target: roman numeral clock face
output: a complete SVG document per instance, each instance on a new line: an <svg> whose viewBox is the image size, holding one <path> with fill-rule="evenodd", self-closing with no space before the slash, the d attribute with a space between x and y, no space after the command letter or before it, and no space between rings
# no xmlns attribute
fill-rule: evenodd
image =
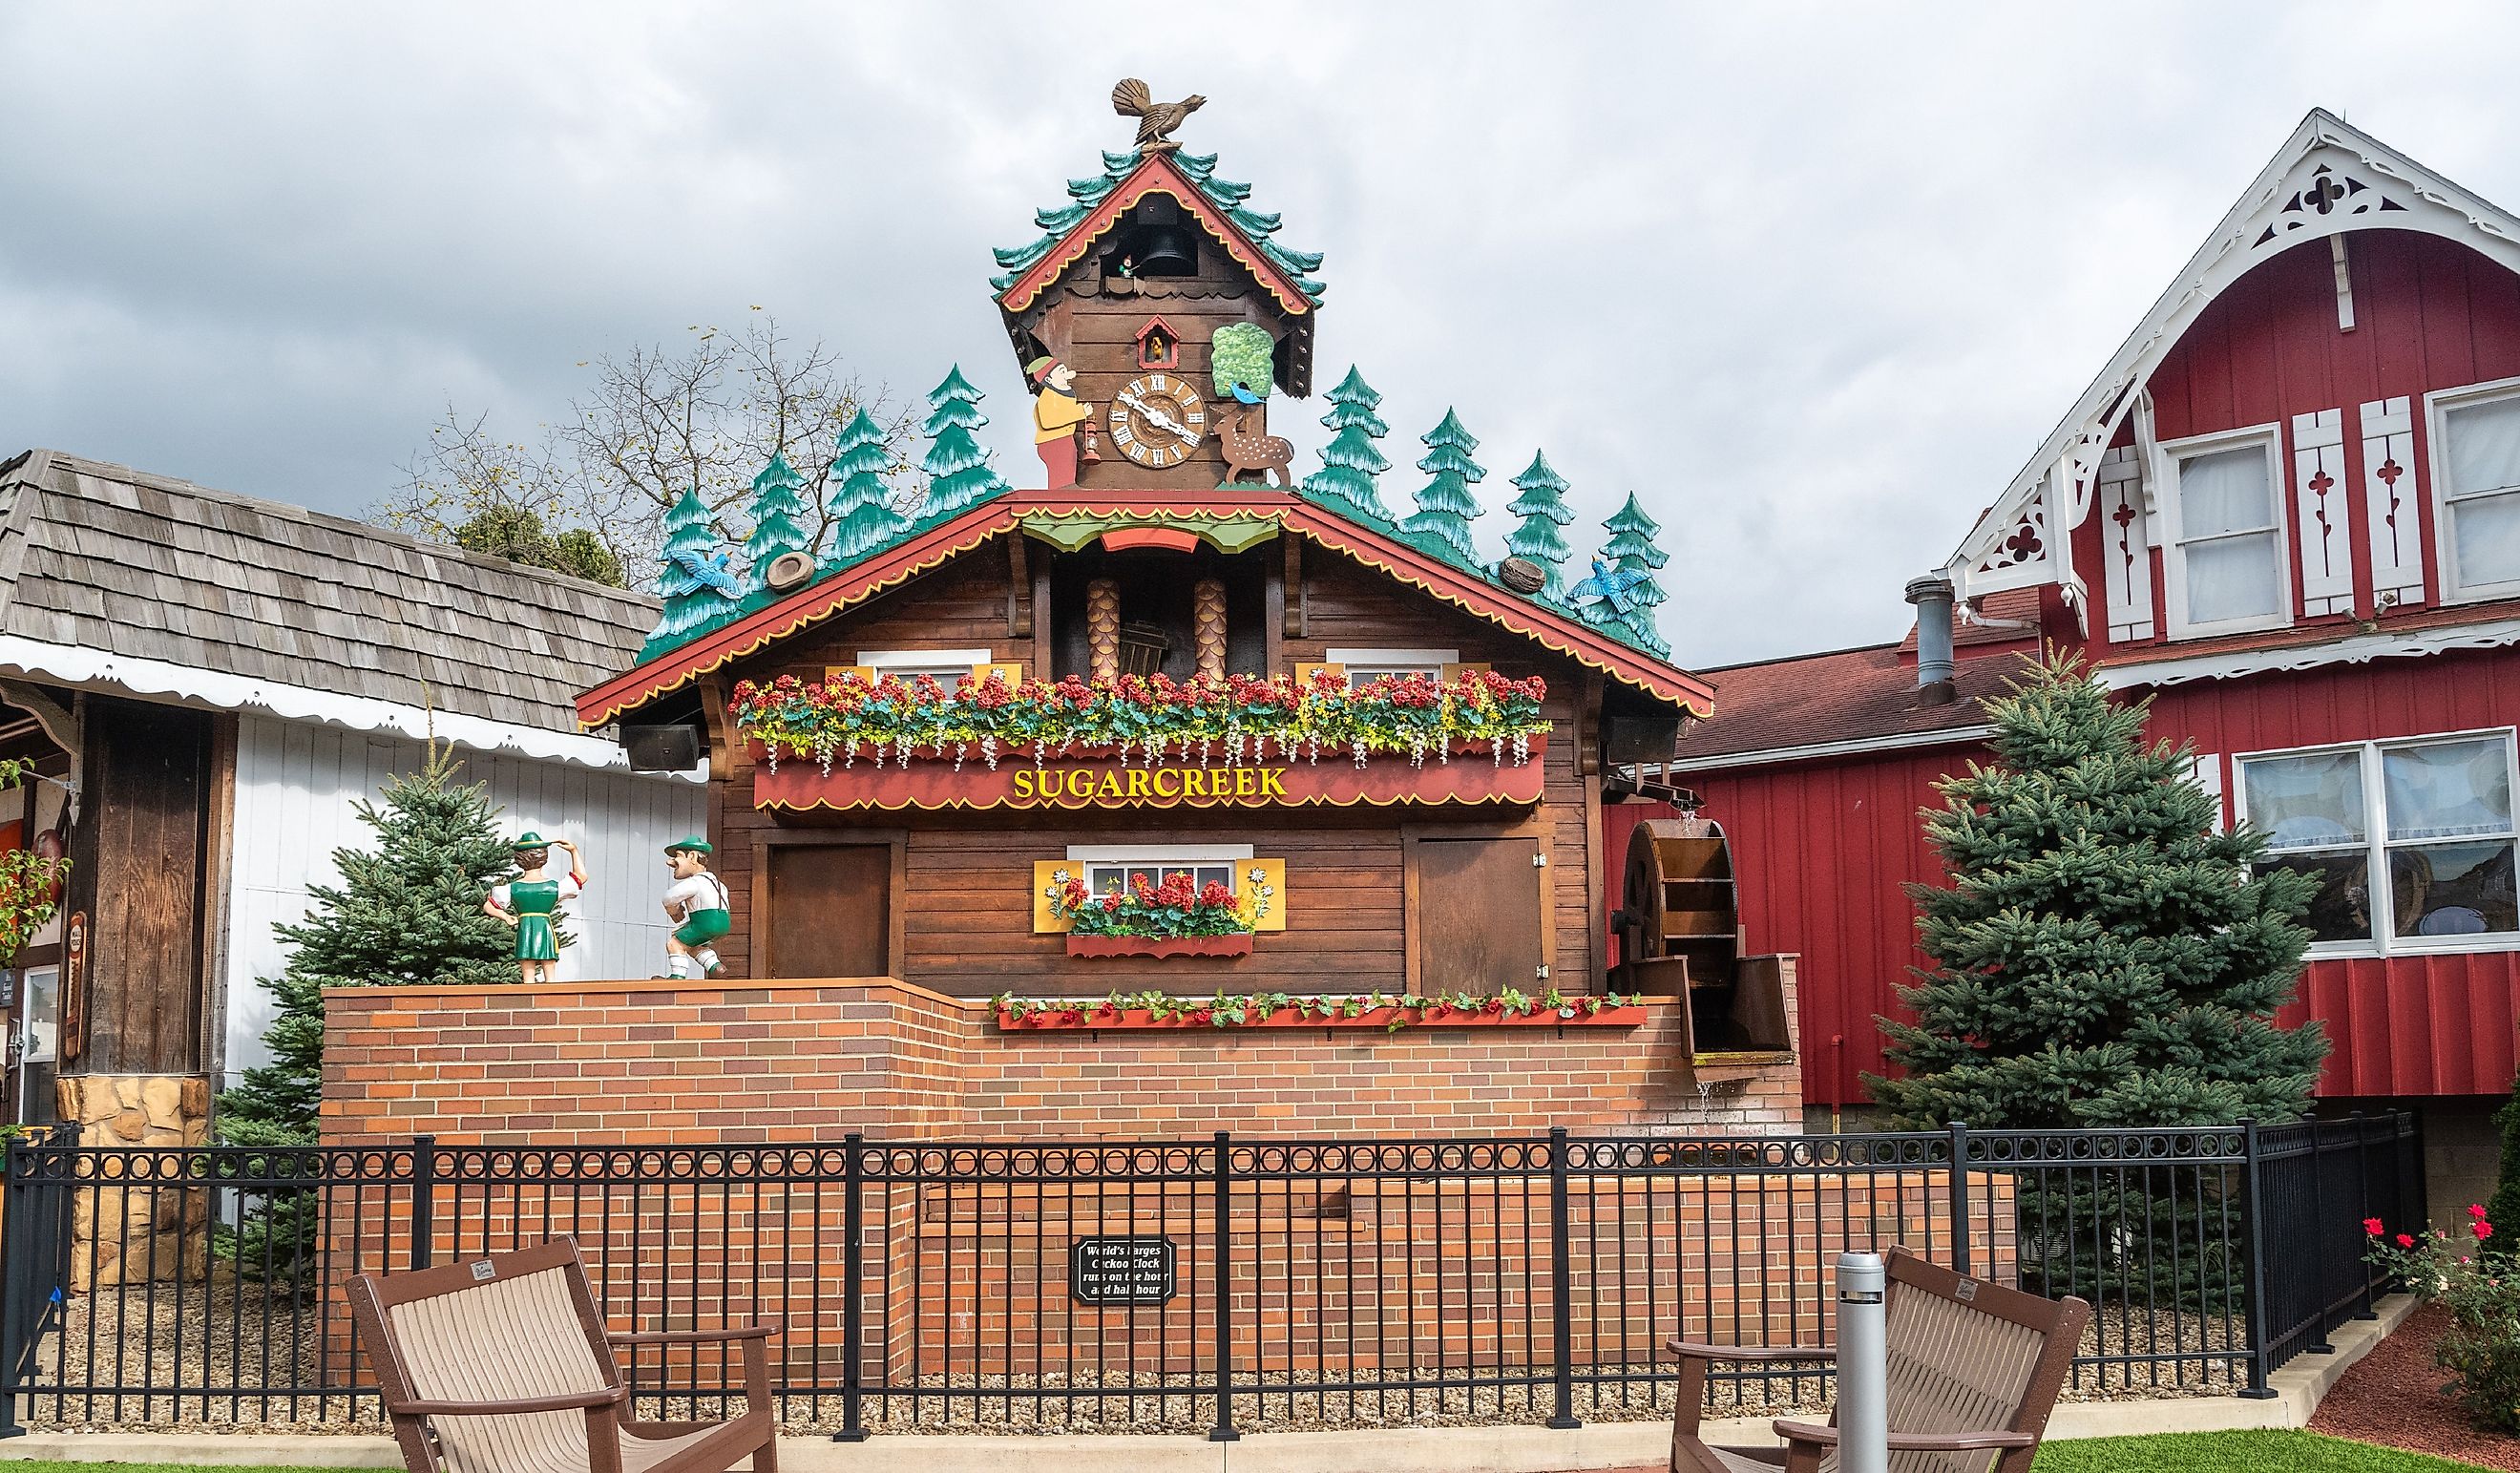
<svg viewBox="0 0 2520 1473"><path fill-rule="evenodd" d="M1108 412L1108 429L1114 445L1131 461L1149 468L1162 469L1182 464L1197 447L1209 431L1205 405L1194 387L1176 375L1149 373L1133 379L1115 395Z"/></svg>

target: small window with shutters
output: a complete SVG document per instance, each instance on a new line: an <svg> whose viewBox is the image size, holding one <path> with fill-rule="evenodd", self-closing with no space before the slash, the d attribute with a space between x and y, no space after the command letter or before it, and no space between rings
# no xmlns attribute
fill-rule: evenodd
<svg viewBox="0 0 2520 1473"><path fill-rule="evenodd" d="M1130 894L1140 879L1156 886L1177 874L1188 873L1198 888L1219 882L1235 895L1244 918L1256 932L1285 929L1284 861L1254 857L1248 845L1070 845L1065 861L1036 861L1034 879L1034 931L1055 932L1070 929L1051 902L1070 881L1082 881L1092 896Z"/></svg>
<svg viewBox="0 0 2520 1473"><path fill-rule="evenodd" d="M993 662L991 649L980 648L919 650L858 650L855 665L826 667L826 680L853 673L871 681L888 676L907 681L922 675L932 678L950 694L968 681L979 681L995 670L1012 685L1025 678L1021 664Z"/></svg>
<svg viewBox="0 0 2520 1473"><path fill-rule="evenodd" d="M1416 675L1446 682L1463 672L1490 668L1486 663L1462 663L1458 649L1430 648L1353 648L1333 647L1327 650L1325 661L1297 663L1294 673L1298 682L1308 682L1316 673L1326 671L1341 676L1352 687L1362 687L1378 678Z"/></svg>

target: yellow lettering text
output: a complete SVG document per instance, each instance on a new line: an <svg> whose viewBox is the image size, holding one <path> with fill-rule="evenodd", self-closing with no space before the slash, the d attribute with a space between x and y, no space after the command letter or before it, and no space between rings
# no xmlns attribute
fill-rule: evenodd
<svg viewBox="0 0 2520 1473"><path fill-rule="evenodd" d="M1029 769L1019 769L1013 776L1012 781L1013 797L1018 800L1029 800L1037 796L1034 784L1035 773Z"/></svg>
<svg viewBox="0 0 2520 1473"><path fill-rule="evenodd" d="M1168 802L1179 800L1182 795L1182 774L1176 770L1167 768L1155 770L1151 776L1151 786L1154 796ZM1166 786L1166 779L1172 780L1170 790Z"/></svg>
<svg viewBox="0 0 2520 1473"><path fill-rule="evenodd" d="M1260 772L1261 785L1259 796L1264 799L1271 798L1287 798L1288 794L1284 784L1285 769L1265 769Z"/></svg>
<svg viewBox="0 0 2520 1473"><path fill-rule="evenodd" d="M1069 802L1069 806L1078 806L1091 801L1094 795L1093 776L1089 771L1078 769L1067 772L1063 784L1064 796Z"/></svg>
<svg viewBox="0 0 2520 1473"><path fill-rule="evenodd" d="M1234 795L1237 800L1249 799L1257 794L1257 773L1253 770L1245 768L1237 771L1235 775Z"/></svg>
<svg viewBox="0 0 2520 1473"><path fill-rule="evenodd" d="M1150 796L1151 784L1151 776L1146 769L1131 769L1127 776L1126 798L1132 802L1144 802Z"/></svg>
<svg viewBox="0 0 2520 1473"><path fill-rule="evenodd" d="M1208 797L1207 775L1203 770L1184 770L1181 775L1184 797L1203 801Z"/></svg>
<svg viewBox="0 0 2520 1473"><path fill-rule="evenodd" d="M1118 800L1124 796L1124 787L1118 772L1105 772L1101 784L1095 795L1098 799Z"/></svg>

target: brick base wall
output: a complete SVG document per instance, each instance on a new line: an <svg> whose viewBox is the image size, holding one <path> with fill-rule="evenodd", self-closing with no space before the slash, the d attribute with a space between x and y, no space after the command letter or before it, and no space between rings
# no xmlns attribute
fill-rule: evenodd
<svg viewBox="0 0 2520 1473"><path fill-rule="evenodd" d="M1648 1021L1633 1029L1248 1030L1001 1034L987 1005L879 979L768 983L601 982L483 989L341 989L328 992L324 1142L351 1146L430 1134L449 1143L636 1144L830 1139L851 1130L878 1138L1168 1138L1225 1130L1261 1136L1434 1137L1569 1130L1774 1135L1800 1129L1800 1079L1791 1061L1717 1081L1692 1077L1678 1005L1649 1000Z"/></svg>

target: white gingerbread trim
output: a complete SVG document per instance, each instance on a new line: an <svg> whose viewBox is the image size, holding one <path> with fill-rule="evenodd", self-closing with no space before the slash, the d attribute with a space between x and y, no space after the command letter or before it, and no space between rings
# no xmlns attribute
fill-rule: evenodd
<svg viewBox="0 0 2520 1473"><path fill-rule="evenodd" d="M2065 556L2068 534L2090 509L2100 460L2150 375L2201 312L2257 264L2294 245L2374 227L2415 231L2458 242L2520 275L2520 220L2320 110L2314 110L2194 253L2065 418L1956 550L1945 569L1962 596L2053 582L2064 585L2079 606L2086 594Z"/></svg>
<svg viewBox="0 0 2520 1473"><path fill-rule="evenodd" d="M2441 626L2404 633L2386 631L2319 644L2193 655L2101 666L2095 675L2113 691L2141 686L2165 686L2202 679L2231 679L2270 673L2308 670L2340 663L2366 663L2374 659L2426 656L2461 649L2493 648L2520 645L2520 618L2504 618L2489 622Z"/></svg>

